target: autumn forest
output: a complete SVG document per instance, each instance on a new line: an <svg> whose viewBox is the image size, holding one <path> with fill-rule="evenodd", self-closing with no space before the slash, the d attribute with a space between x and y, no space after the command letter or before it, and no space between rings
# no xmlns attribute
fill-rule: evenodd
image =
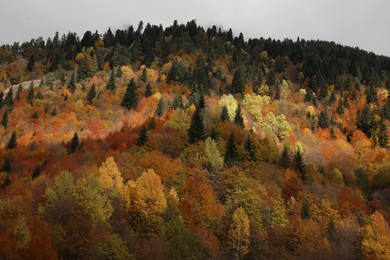
<svg viewBox="0 0 390 260"><path fill-rule="evenodd" d="M87 31L82 37L73 33L0 46L0 259L390 259L390 58L332 42L297 40L247 39L242 34L216 27L202 28L194 20L184 24L175 23L168 27L140 23L125 29L109 30L103 33Z"/></svg>

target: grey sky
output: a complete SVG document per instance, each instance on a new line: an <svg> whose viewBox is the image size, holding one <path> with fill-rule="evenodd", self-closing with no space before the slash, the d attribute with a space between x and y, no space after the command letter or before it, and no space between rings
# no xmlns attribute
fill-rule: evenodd
<svg viewBox="0 0 390 260"><path fill-rule="evenodd" d="M170 25L176 18L181 24L195 18L198 24L203 26L216 25L226 29L232 28L234 33L243 32L245 37L270 37L278 39L291 38L317 39L333 41L374 52L383 55L390 56L390 0L223 0L199 0L195 1L177 0L140 0L136 1L128 0L0 0L0 44L18 41L25 41L42 35L45 39L58 31L62 34L71 31L76 31L81 38L86 30L104 32L109 26L113 29L123 28L132 23L135 27L140 20L154 24Z"/></svg>

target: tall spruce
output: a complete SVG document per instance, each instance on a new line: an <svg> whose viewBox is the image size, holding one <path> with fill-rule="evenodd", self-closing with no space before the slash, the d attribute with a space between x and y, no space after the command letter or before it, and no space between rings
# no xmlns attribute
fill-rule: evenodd
<svg viewBox="0 0 390 260"><path fill-rule="evenodd" d="M301 178L304 182L306 179L306 168L303 157L302 150L301 152L300 147L298 147L294 157L295 164L296 168L299 172L301 174Z"/></svg>
<svg viewBox="0 0 390 260"><path fill-rule="evenodd" d="M280 160L280 165L284 168L286 169L290 167L291 163L290 155L289 155L287 146L285 145L282 152Z"/></svg>
<svg viewBox="0 0 390 260"><path fill-rule="evenodd" d="M191 120L190 127L188 131L188 134L189 142L193 144L200 140L204 140L205 138L205 132L203 120L203 112L200 104L198 104L194 113Z"/></svg>
<svg viewBox="0 0 390 260"><path fill-rule="evenodd" d="M233 78L231 88L231 92L234 94L243 92L245 87L245 81L243 69L240 67L238 67L235 72L233 76Z"/></svg>
<svg viewBox="0 0 390 260"><path fill-rule="evenodd" d="M145 97L150 97L152 95L152 91L150 83L148 83L145 90L145 95L144 93Z"/></svg>
<svg viewBox="0 0 390 260"><path fill-rule="evenodd" d="M244 128L244 120L242 114L241 108L239 105L236 110L236 112L234 120L235 124L237 124L239 127Z"/></svg>
<svg viewBox="0 0 390 260"><path fill-rule="evenodd" d="M67 88L68 88L71 93L74 93L76 89L75 80L75 73L72 73L70 76L70 77Z"/></svg>
<svg viewBox="0 0 390 260"><path fill-rule="evenodd" d="M80 144L79 141L78 135L77 132L75 132L73 138L72 137L69 150L69 154L73 153L78 149Z"/></svg>
<svg viewBox="0 0 390 260"><path fill-rule="evenodd" d="M129 83L125 93L122 99L121 106L125 107L127 109L132 109L130 108L136 109L138 104L138 98L136 92L136 84L134 78L132 78Z"/></svg>
<svg viewBox="0 0 390 260"><path fill-rule="evenodd" d="M249 155L250 161L256 161L257 159L256 152L256 148L252 139L249 134L248 136L247 134L244 145L245 149Z"/></svg>
<svg viewBox="0 0 390 260"><path fill-rule="evenodd" d="M13 93L13 88L11 87L8 92L4 100L4 105L9 106L7 107L12 107L14 106Z"/></svg>
<svg viewBox="0 0 390 260"><path fill-rule="evenodd" d="M329 127L329 119L328 114L326 108L322 111L321 110L318 121L318 126L323 129L325 129Z"/></svg>
<svg viewBox="0 0 390 260"><path fill-rule="evenodd" d="M8 124L8 110L6 109L3 114L2 118L1 123L5 129L7 128Z"/></svg>
<svg viewBox="0 0 390 260"><path fill-rule="evenodd" d="M32 173L32 176L31 176L33 180L37 178L41 173L41 166L38 164L34 169Z"/></svg>
<svg viewBox="0 0 390 260"><path fill-rule="evenodd" d="M161 117L163 115L164 111L164 102L162 97L161 97L158 103L155 111L155 115L159 117Z"/></svg>
<svg viewBox="0 0 390 260"><path fill-rule="evenodd" d="M34 86L32 82L31 85L29 87L27 96L26 101L28 103L31 105L33 105L33 100L35 95L34 94Z"/></svg>
<svg viewBox="0 0 390 260"><path fill-rule="evenodd" d="M96 89L94 84L93 84L90 89L87 95L87 99L90 104L92 104L93 100L96 96L97 92L96 94Z"/></svg>
<svg viewBox="0 0 390 260"><path fill-rule="evenodd" d="M115 81L115 72L113 69L111 72L109 81L107 87L106 86L107 90L108 90L112 92L115 92L116 88Z"/></svg>
<svg viewBox="0 0 390 260"><path fill-rule="evenodd" d="M229 122L229 117L228 110L226 106L223 106L220 118L222 122Z"/></svg>
<svg viewBox="0 0 390 260"><path fill-rule="evenodd" d="M8 141L6 148L7 150L11 150L15 148L17 145L17 138L15 130L11 135L10 139Z"/></svg>
<svg viewBox="0 0 390 260"><path fill-rule="evenodd" d="M239 158L236 145L234 135L232 131L231 134L230 134L226 145L225 162L230 163L238 160Z"/></svg>
<svg viewBox="0 0 390 260"><path fill-rule="evenodd" d="M136 143L139 146L141 146L145 144L147 140L147 129L144 125L141 129L137 140Z"/></svg>
<svg viewBox="0 0 390 260"><path fill-rule="evenodd" d="M389 143L389 139L387 127L385 123L384 123L382 119L379 123L378 134L378 142L380 146L384 148L388 148Z"/></svg>

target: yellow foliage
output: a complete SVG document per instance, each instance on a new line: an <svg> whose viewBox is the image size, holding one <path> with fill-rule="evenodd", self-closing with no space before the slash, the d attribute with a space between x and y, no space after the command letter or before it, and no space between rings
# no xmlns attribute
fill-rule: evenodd
<svg viewBox="0 0 390 260"><path fill-rule="evenodd" d="M113 157L111 156L99 167L98 172L99 178L101 183L104 188L115 192L119 192L119 194L123 194L124 190L124 188L123 179L120 171L119 170Z"/></svg>

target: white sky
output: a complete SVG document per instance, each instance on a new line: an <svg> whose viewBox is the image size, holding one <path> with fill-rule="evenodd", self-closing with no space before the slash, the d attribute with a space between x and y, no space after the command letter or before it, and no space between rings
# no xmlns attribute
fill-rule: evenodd
<svg viewBox="0 0 390 260"><path fill-rule="evenodd" d="M113 29L124 28L131 24L136 28L140 20L154 24L171 25L176 18L182 24L195 18L199 25L205 26L217 25L225 29L232 28L235 35L242 31L246 38L271 37L277 39L291 38L295 40L298 36L305 39L316 39L332 41L384 55L390 56L390 0L223 0L199 0L195 1L179 0L24 0L0 0L0 44L18 41L24 41L41 36L45 39L59 30L60 35L69 31L76 32L81 39L85 30L104 32L109 26Z"/></svg>

